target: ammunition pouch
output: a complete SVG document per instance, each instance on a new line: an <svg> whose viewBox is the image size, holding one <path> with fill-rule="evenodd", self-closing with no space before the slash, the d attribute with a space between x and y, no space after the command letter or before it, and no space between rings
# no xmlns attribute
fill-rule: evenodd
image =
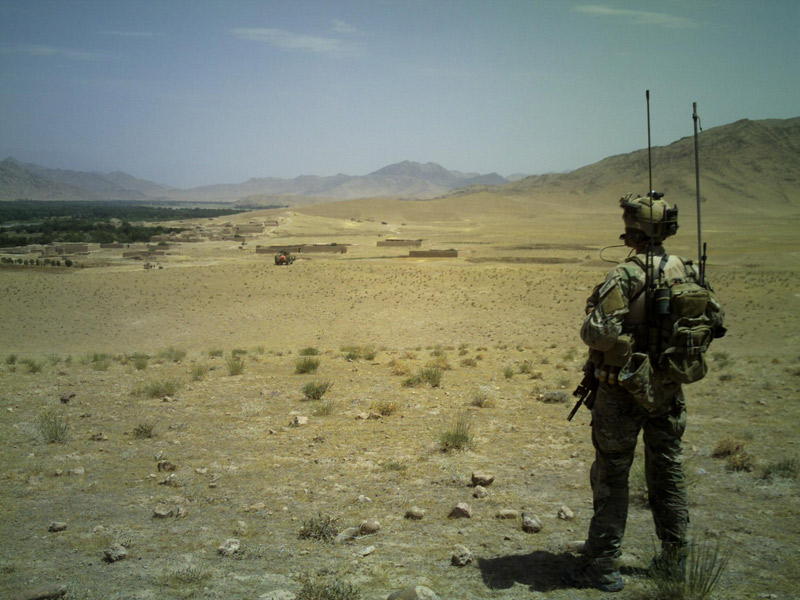
<svg viewBox="0 0 800 600"><path fill-rule="evenodd" d="M655 382L653 369L648 353L631 353L630 359L622 368L619 374L619 385L631 395L637 404L649 412L654 412L660 408L662 399L655 392Z"/></svg>

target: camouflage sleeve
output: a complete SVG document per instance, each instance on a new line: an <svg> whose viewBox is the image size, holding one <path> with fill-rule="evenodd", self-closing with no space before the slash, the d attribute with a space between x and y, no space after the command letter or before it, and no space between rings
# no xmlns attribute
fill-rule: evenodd
<svg viewBox="0 0 800 600"><path fill-rule="evenodd" d="M587 301L586 316L583 323L580 334L584 343L595 350L606 351L611 349L622 332L622 326L623 320L628 311L629 298L633 295L636 279L631 277L624 265L620 265L609 273L604 283L593 291L592 295Z"/></svg>

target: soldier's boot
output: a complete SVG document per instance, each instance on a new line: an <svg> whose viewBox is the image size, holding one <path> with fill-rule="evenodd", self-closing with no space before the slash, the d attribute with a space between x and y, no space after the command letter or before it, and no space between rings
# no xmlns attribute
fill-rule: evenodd
<svg viewBox="0 0 800 600"><path fill-rule="evenodd" d="M622 577L619 569L615 569L611 564L605 564L610 561L591 560L579 566L562 571L562 582L569 587L580 588L589 588L598 589L605 592L618 592L622 590L624 585Z"/></svg>
<svg viewBox="0 0 800 600"><path fill-rule="evenodd" d="M686 573L687 548L669 544L665 544L660 553L653 558L649 572L650 576L656 576L682 582L685 581Z"/></svg>

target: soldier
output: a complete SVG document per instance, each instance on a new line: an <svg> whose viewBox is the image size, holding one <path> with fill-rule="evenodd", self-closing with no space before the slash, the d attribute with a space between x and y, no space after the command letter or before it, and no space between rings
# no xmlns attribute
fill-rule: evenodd
<svg viewBox="0 0 800 600"><path fill-rule="evenodd" d="M624 588L618 564L628 511L628 479L639 431L643 430L646 478L649 502L662 551L654 560L654 566L663 567L672 574L682 577L687 540L688 502L683 471L681 438L686 427L686 405L680 384L700 379L705 373L704 351L712 338L722 336L722 312L708 286L694 285L704 283L696 267L689 261L665 254L663 240L677 231L677 208L672 208L654 191L644 197L620 199L626 232L619 237L636 253L609 273L604 283L597 286L588 300L581 336L590 349L586 368L598 378L592 410L592 438L596 456L590 472L594 511L584 549L585 563L562 573L566 585L615 592ZM664 347L675 343L667 329L676 323L670 303L682 286L704 291L707 299L696 322L710 323L709 330L699 342L697 352ZM659 287L647 283L658 281Z"/></svg>

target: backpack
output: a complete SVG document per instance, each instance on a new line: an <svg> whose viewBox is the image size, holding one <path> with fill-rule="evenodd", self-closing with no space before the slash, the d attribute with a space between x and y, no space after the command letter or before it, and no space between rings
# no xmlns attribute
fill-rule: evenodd
<svg viewBox="0 0 800 600"><path fill-rule="evenodd" d="M671 277L665 278L663 268L668 258L666 254L656 274L656 296L659 290L669 291L669 311L657 317L659 338L656 347L657 351L653 365L657 374L669 381L682 384L699 381L706 375L708 368L705 355L713 340L724 335L724 313L710 285L706 282L701 285L694 264L676 256L684 276L674 278L675 270L670 273ZM644 268L639 258L635 257L635 262Z"/></svg>

